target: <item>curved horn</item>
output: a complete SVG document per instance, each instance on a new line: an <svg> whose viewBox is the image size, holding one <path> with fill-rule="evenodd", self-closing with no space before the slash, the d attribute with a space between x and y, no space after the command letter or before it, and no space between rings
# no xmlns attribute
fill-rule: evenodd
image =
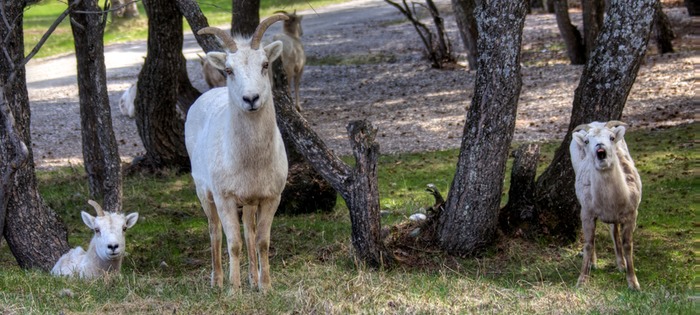
<svg viewBox="0 0 700 315"><path fill-rule="evenodd" d="M571 132L574 133L578 131L583 130L587 131L591 128L589 124L581 124L574 128L575 129Z"/></svg>
<svg viewBox="0 0 700 315"><path fill-rule="evenodd" d="M232 53L237 51L237 47L235 42L233 38L225 31L215 27L204 27L197 32L197 34L202 35L208 34L217 36L223 43L225 47Z"/></svg>
<svg viewBox="0 0 700 315"><path fill-rule="evenodd" d="M88 200L88 202L95 210L98 216L103 216L105 215L103 210L101 206L96 202L93 200Z"/></svg>
<svg viewBox="0 0 700 315"><path fill-rule="evenodd" d="M270 25L280 20L287 20L290 18L283 14L275 14L262 21L258 26L255 31L252 37L251 42L251 49L258 49L260 45L260 42L264 33Z"/></svg>
<svg viewBox="0 0 700 315"><path fill-rule="evenodd" d="M273 12L276 13L280 13L286 15L290 15L289 13L284 10L280 10Z"/></svg>
<svg viewBox="0 0 700 315"><path fill-rule="evenodd" d="M611 129L619 126L623 126L627 127L628 125L625 123L620 121L614 120L610 120L612 121L608 121L605 125L606 128L610 128Z"/></svg>

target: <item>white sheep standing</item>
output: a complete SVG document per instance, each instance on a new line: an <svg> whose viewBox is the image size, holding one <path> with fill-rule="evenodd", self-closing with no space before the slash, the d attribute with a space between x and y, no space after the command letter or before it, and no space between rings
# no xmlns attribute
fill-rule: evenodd
<svg viewBox="0 0 700 315"><path fill-rule="evenodd" d="M291 14L284 11L277 11L289 17L284 21L283 28L283 32L273 36L273 41L280 40L283 44L283 50L281 56L284 71L289 84L289 90L292 91L292 81L293 81L295 97L295 105L297 110L301 111L300 99L299 94L300 83L306 60L304 49L301 39L303 32L301 24L303 16L296 14L296 10Z"/></svg>
<svg viewBox="0 0 700 315"><path fill-rule="evenodd" d="M103 275L110 272L118 273L121 268L122 261L125 254L125 231L133 226L138 221L138 213L131 213L127 215L120 213L105 212L97 202L89 199L88 203L94 207L98 216L94 217L85 211L81 211L82 221L95 233L86 252L79 246L71 250L60 258L51 270L51 274L58 275L73 276L77 275L82 278L91 278Z"/></svg>
<svg viewBox="0 0 700 315"><path fill-rule="evenodd" d="M134 83L126 90L125 90L120 99L119 104L119 108L122 114L131 118L133 118L135 114L135 108L134 103L136 95L136 83Z"/></svg>
<svg viewBox="0 0 700 315"><path fill-rule="evenodd" d="M287 158L281 135L277 126L270 82L270 65L282 52L282 43L277 41L260 48L260 40L266 29L273 23L288 18L284 15L278 14L265 19L257 28L251 39L237 37L233 39L226 31L210 27L201 29L198 34L214 34L222 41L227 52L209 52L206 57L210 63L227 74L227 87L208 90L190 108L185 125L185 138L198 197L207 216L211 243L212 269L211 285L223 287L221 256L222 226L226 236L230 262L229 282L234 292L240 291L240 257L242 246L238 208L242 207L242 218L249 263L249 281L252 287L267 292L271 287L268 257L271 225L285 184L288 170Z"/></svg>
<svg viewBox="0 0 700 315"><path fill-rule="evenodd" d="M629 288L636 290L640 288L634 269L632 235L636 225L637 212L641 199L642 184L641 180L624 139L626 124L618 121L594 122L576 127L573 132L570 147L571 160L576 177L575 184L576 194L581 206L581 218L584 237L583 262L577 285L582 285L587 282L591 267L596 265L596 256L594 243L596 219L609 224L615 250L617 265L621 271L625 270Z"/></svg>
<svg viewBox="0 0 700 315"><path fill-rule="evenodd" d="M222 87L226 86L226 79L220 70L216 69L213 65L208 62L206 58L198 54L197 55L200 59L200 64L202 68L202 73L206 82L210 89L217 87Z"/></svg>

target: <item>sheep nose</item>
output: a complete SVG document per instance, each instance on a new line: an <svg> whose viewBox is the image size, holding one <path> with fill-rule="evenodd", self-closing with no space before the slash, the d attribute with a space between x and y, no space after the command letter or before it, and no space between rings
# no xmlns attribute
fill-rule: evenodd
<svg viewBox="0 0 700 315"><path fill-rule="evenodd" d="M243 96L242 98L245 103L249 104L250 107L253 108L255 103L259 98L259 94L253 94L255 95Z"/></svg>
<svg viewBox="0 0 700 315"><path fill-rule="evenodd" d="M116 251L119 246L118 244L110 244L106 246L113 252Z"/></svg>

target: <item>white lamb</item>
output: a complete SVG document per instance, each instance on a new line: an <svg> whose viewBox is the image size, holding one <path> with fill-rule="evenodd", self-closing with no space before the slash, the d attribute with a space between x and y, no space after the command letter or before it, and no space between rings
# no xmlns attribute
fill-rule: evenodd
<svg viewBox="0 0 700 315"><path fill-rule="evenodd" d="M640 287L635 273L633 261L633 246L632 235L636 225L637 212L641 197L642 183L623 136L627 125L618 121L610 121L606 123L594 122L578 126L574 129L570 146L571 161L576 175L575 187L577 197L581 206L581 216L584 238L583 261L581 272L578 281L578 286L587 283L591 267L596 265L596 257L594 243L596 219L609 224L615 250L617 265L620 270L626 270L628 287L638 291Z"/></svg>
<svg viewBox="0 0 700 315"><path fill-rule="evenodd" d="M225 31L211 27L203 28L198 34L215 34L223 43L227 52L209 52L207 56L208 62L226 73L227 86L210 90L202 95L190 108L185 125L185 138L198 197L207 216L211 243L212 267L211 285L223 287L223 280L221 258L222 226L225 233L230 260L229 282L234 293L240 291L240 257L242 246L238 208L242 208L242 218L249 263L249 281L251 286L265 292L271 289L268 258L271 225L286 181L288 167L285 149L280 132L277 126L270 82L270 65L282 52L282 43L277 41L260 48L260 41L264 32L273 22L288 18L283 15L275 15L261 22L251 39L233 38Z"/></svg>
<svg viewBox="0 0 700 315"><path fill-rule="evenodd" d="M119 104L119 108L122 114L131 118L133 118L135 114L135 108L134 103L136 95L136 83L134 83L126 90L125 90L120 99Z"/></svg>
<svg viewBox="0 0 700 315"><path fill-rule="evenodd" d="M87 202L94 207L98 216L94 217L82 210L81 216L84 223L95 232L87 251L79 246L71 250L60 258L50 272L54 275L77 276L84 278L91 278L104 275L111 272L116 273L120 271L123 258L125 254L125 231L133 226L138 221L138 213L133 213L126 215L119 213L104 212L99 204L92 200Z"/></svg>

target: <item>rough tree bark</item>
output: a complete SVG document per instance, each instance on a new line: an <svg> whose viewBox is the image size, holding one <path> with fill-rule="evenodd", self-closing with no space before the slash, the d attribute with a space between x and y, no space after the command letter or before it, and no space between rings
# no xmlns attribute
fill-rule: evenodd
<svg viewBox="0 0 700 315"><path fill-rule="evenodd" d="M575 92L572 112L567 134L556 152L551 164L538 179L536 185L536 203L539 214L538 221L544 233L553 235L567 242L576 241L580 227L580 206L576 198L574 187L575 176L571 165L569 153L569 144L571 140L571 132L575 126L593 121L619 120L626 101L646 51L651 28L655 14L655 0L621 0L612 2L599 36L600 40L584 68L579 85Z"/></svg>
<svg viewBox="0 0 700 315"><path fill-rule="evenodd" d="M26 146L19 136L19 133L15 126L15 120L11 110L6 101L4 89L4 82L0 86L0 123L2 123L2 132L0 132L0 143L6 143L8 146L0 146L0 154L7 157L7 161L2 161L2 164L8 163L2 168L0 175L0 236L3 235L6 211L9 200L10 193L13 188L13 177L16 171L27 163L29 152Z"/></svg>
<svg viewBox="0 0 700 315"><path fill-rule="evenodd" d="M474 98L467 114L456 172L446 202L446 209L440 215L438 232L441 245L447 252L459 255L473 255L494 241L506 163L515 125L517 105L521 87L520 62L520 50L527 5L525 0L519 1L495 0L493 1L477 1L475 13L478 27L478 50L479 54Z"/></svg>
<svg viewBox="0 0 700 315"><path fill-rule="evenodd" d="M605 10L605 4L604 0L581 0L583 19L584 40L585 48L585 55L586 61L590 56L592 51L595 47L596 41L601 28L602 28Z"/></svg>
<svg viewBox="0 0 700 315"><path fill-rule="evenodd" d="M92 13L71 13L71 26L74 38L77 63L77 74L80 104L81 128L84 164L88 179L90 197L95 200L104 199L102 203L104 209L113 212L122 212L122 186L121 163L112 126L111 114L106 81L106 69L104 61L104 52L103 37L107 14L103 13L96 0L70 0L69 4L75 3L75 10Z"/></svg>
<svg viewBox="0 0 700 315"><path fill-rule="evenodd" d="M273 65L275 82L273 92L278 124L283 134L286 133L294 146L309 162L313 167L341 196L345 201L349 209L352 227L351 238L357 259L370 267L391 266L395 261L392 254L385 247L380 237L381 224L379 212L379 200L376 169L379 147L375 140L376 130L367 121L354 121L349 124L348 129L356 163L354 168L346 164L335 155L312 129L307 121L295 110L293 101L286 88L286 79L284 77L281 63L278 59Z"/></svg>
<svg viewBox="0 0 700 315"><path fill-rule="evenodd" d="M674 52L672 40L676 38L674 33L670 22L667 15L663 11L660 1L656 5L656 14L655 18L654 27L653 26L657 46L660 54L670 53Z"/></svg>
<svg viewBox="0 0 700 315"><path fill-rule="evenodd" d="M524 144L514 151L514 159L511 174L510 188L508 195L508 202L506 206L499 211L499 227L504 233L513 234L521 234L525 236L530 236L537 232L536 226L537 226L536 214L534 202L535 180L540 151L539 145L535 144Z"/></svg>
<svg viewBox="0 0 700 315"><path fill-rule="evenodd" d="M184 142L184 122L188 109L200 94L191 84L187 75L185 58L182 53L183 38L182 25L182 16L177 7L171 1L163 0L143 0L148 18L149 28L147 57L138 79L135 103L136 121L140 137L146 150L146 154L141 161L142 165L150 168L177 167L183 170L189 170L190 166Z"/></svg>
<svg viewBox="0 0 700 315"><path fill-rule="evenodd" d="M198 4L193 0L176 0L175 3L180 13L184 16L193 32L193 34L199 45L205 52L213 51L215 50L222 51L223 49L217 41L215 36L202 36L196 33L201 29L209 26L207 19L203 14Z"/></svg>
<svg viewBox="0 0 700 315"><path fill-rule="evenodd" d="M260 0L232 0L232 11L231 34L234 37L236 34L248 36L252 35L260 22L259 12L260 6Z"/></svg>
<svg viewBox="0 0 700 315"><path fill-rule="evenodd" d="M476 70L477 66L476 57L477 59L477 29L476 20L474 16L474 10L475 4L474 0L452 0L452 5L461 38L467 53L467 58L470 70Z"/></svg>
<svg viewBox="0 0 700 315"><path fill-rule="evenodd" d="M578 30L571 22L568 11L568 0L554 0L553 3L558 27L562 36L563 41L564 41L571 64L577 65L584 64L586 60L585 57L585 48L581 34Z"/></svg>
<svg viewBox="0 0 700 315"><path fill-rule="evenodd" d="M0 83L3 87L3 97L14 117L17 134L27 149L27 163L14 165L17 154L23 154L20 147L7 128L0 128L0 169L15 168L16 170L9 183L3 181L3 186L8 185L8 190L2 189L7 203L3 234L12 253L21 268L40 268L48 271L63 253L69 249L65 227L58 217L43 201L37 189L31 146L29 101L26 84L26 74L24 66L23 13L25 6L25 1L1 1L0 6L0 39L2 40L0 60Z"/></svg>

